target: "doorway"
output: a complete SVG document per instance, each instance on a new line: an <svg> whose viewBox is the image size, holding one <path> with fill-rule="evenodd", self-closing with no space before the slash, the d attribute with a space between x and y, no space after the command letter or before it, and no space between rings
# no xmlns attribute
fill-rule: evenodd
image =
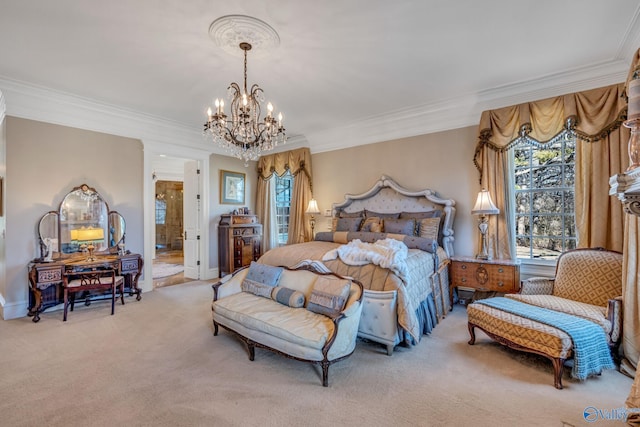
<svg viewBox="0 0 640 427"><path fill-rule="evenodd" d="M157 180L155 184L155 252L153 267L153 278L154 288L173 285L187 282L191 280L184 277L184 253L183 248L184 226L183 201L184 185L182 181Z"/></svg>

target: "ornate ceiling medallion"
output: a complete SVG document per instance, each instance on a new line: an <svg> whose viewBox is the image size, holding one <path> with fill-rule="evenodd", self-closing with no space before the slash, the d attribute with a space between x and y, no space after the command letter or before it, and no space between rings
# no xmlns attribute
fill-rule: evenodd
<svg viewBox="0 0 640 427"><path fill-rule="evenodd" d="M253 48L252 55L256 57L265 55L272 49L279 46L280 42L279 36L275 30L265 22L253 17L242 15L227 15L214 20L209 28L209 34L213 41L226 52L234 56L242 56L242 51L237 48L242 43L249 43Z"/></svg>

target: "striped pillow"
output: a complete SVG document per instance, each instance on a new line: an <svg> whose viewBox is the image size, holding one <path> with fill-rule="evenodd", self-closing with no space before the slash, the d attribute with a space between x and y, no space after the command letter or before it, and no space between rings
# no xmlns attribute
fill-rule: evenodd
<svg viewBox="0 0 640 427"><path fill-rule="evenodd" d="M321 276L317 278L310 296L307 309L316 313L325 315L332 318L336 317L341 313L345 306L349 295L351 285L349 280Z"/></svg>
<svg viewBox="0 0 640 427"><path fill-rule="evenodd" d="M285 287L278 286L274 288L271 293L271 299L277 302L290 307L295 308L300 308L304 307L305 301L305 296L302 292L298 291Z"/></svg>
<svg viewBox="0 0 640 427"><path fill-rule="evenodd" d="M439 229L441 220L438 216L433 218L427 218L419 220L419 237L428 238L434 240L438 240Z"/></svg>

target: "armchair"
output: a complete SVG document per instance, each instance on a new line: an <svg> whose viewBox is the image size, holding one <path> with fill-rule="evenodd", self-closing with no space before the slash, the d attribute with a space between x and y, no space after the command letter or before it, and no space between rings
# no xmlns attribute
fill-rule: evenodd
<svg viewBox="0 0 640 427"><path fill-rule="evenodd" d="M552 278L531 278L523 282L520 294L506 295L507 297L530 304L563 312L581 317L599 324L604 330L612 347L616 346L621 338L622 316L622 254L615 251L606 250L602 248L574 249L564 253L559 257L556 269L556 275Z"/></svg>

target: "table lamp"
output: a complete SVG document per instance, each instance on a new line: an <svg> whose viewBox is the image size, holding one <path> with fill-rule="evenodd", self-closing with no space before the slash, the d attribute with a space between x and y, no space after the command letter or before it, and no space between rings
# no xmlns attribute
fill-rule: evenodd
<svg viewBox="0 0 640 427"><path fill-rule="evenodd" d="M104 229L100 228L82 228L77 230L77 240L82 243L82 246L86 248L88 252L88 256L87 261L95 261L96 259L93 254L95 248L94 243L100 241L104 240Z"/></svg>
<svg viewBox="0 0 640 427"><path fill-rule="evenodd" d="M316 200L312 198L309 202L308 206L305 212L305 213L310 215L310 222L312 233L312 241L314 237L315 219L314 215L316 215L320 214L320 211L318 207L317 202Z"/></svg>
<svg viewBox="0 0 640 427"><path fill-rule="evenodd" d="M494 204L491 198L489 191L483 188L479 193L474 207L472 210L472 214L476 215L480 215L478 226L481 234L481 251L476 256L476 258L488 260L491 259L488 252L487 242L488 220L487 215L495 215L499 213L499 209Z"/></svg>

